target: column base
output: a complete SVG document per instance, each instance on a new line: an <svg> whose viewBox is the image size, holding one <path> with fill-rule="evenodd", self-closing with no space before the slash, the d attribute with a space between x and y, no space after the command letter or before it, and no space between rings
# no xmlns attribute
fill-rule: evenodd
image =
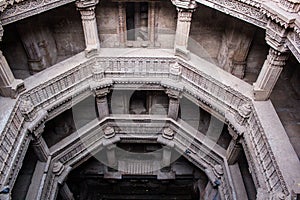
<svg viewBox="0 0 300 200"><path fill-rule="evenodd" d="M90 58L94 56L98 55L99 51L97 48L86 48L85 51L85 56L86 58Z"/></svg>
<svg viewBox="0 0 300 200"><path fill-rule="evenodd" d="M254 100L257 101L265 101L269 99L269 95L270 96L268 91L256 88L255 87L255 83L253 84L254 86L253 90Z"/></svg>
<svg viewBox="0 0 300 200"><path fill-rule="evenodd" d="M185 48L187 47L181 46L175 46L175 56L180 56L178 57L185 59L183 60L188 60L192 59L190 57L190 51Z"/></svg>
<svg viewBox="0 0 300 200"><path fill-rule="evenodd" d="M0 87L0 94L5 97L7 97L16 98L19 94L20 93L25 90L25 88L23 80L19 79L15 79L13 83L12 84L8 86Z"/></svg>

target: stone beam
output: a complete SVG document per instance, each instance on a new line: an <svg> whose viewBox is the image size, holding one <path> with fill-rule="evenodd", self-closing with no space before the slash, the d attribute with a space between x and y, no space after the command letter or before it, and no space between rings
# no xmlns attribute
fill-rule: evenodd
<svg viewBox="0 0 300 200"><path fill-rule="evenodd" d="M99 1L97 0L77 0L76 3L77 8L80 12L82 21L83 30L85 38L86 50L85 48L86 57L90 57L98 53L100 49L100 44L95 13L96 5L97 5Z"/></svg>
<svg viewBox="0 0 300 200"><path fill-rule="evenodd" d="M0 94L5 97L7 97L16 98L20 92L21 92L26 89L25 88L23 80L17 79L16 80L6 60L1 51L0 52Z"/></svg>

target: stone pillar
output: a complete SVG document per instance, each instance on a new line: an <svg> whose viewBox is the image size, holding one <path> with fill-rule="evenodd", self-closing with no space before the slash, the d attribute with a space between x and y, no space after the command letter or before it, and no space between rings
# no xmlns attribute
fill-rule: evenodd
<svg viewBox="0 0 300 200"><path fill-rule="evenodd" d="M115 151L116 145L112 144L106 147L107 158L107 162L109 163L107 163L109 167L116 167L117 165L116 153Z"/></svg>
<svg viewBox="0 0 300 200"><path fill-rule="evenodd" d="M119 37L119 46L121 47L125 47L126 45L127 37L126 20L126 6L124 2L118 2L118 6L119 22L119 27L118 31Z"/></svg>
<svg viewBox="0 0 300 200"><path fill-rule="evenodd" d="M167 89L166 93L167 93L169 97L169 101L168 116L169 117L175 120L177 120L179 111L180 102L180 98L182 97L180 92L178 91Z"/></svg>
<svg viewBox="0 0 300 200"><path fill-rule="evenodd" d="M0 52L0 94L5 97L7 97L16 98L18 94L24 90L25 90L24 83L23 81L19 79L15 79L15 78L6 60L1 51Z"/></svg>
<svg viewBox="0 0 300 200"><path fill-rule="evenodd" d="M38 21L36 25L30 21L25 19L23 23L17 23L17 29L21 38L23 45L27 55L28 61L28 66L31 74L37 73L53 65L57 62L57 50L55 40L47 24L44 24Z"/></svg>
<svg viewBox="0 0 300 200"><path fill-rule="evenodd" d="M149 4L148 15L148 23L149 31L148 30L149 45L150 47L154 47L155 45L155 2L151 1L149 1L148 4Z"/></svg>
<svg viewBox="0 0 300 200"><path fill-rule="evenodd" d="M246 61L251 43L255 32L255 28L251 25L249 25L242 23L238 20L232 22L227 22L229 23L226 27L225 31L222 37L222 41L218 56L219 66L226 71L234 75L239 78L243 78L245 73L246 65Z"/></svg>
<svg viewBox="0 0 300 200"><path fill-rule="evenodd" d="M170 166L171 162L172 151L170 147L165 146L163 149L162 164L163 168L164 167Z"/></svg>
<svg viewBox="0 0 300 200"><path fill-rule="evenodd" d="M75 200L75 199L72 192L70 190L67 184L64 182L60 189L60 194L63 200Z"/></svg>
<svg viewBox="0 0 300 200"><path fill-rule="evenodd" d="M255 100L262 101L267 100L270 96L273 89L277 81L282 70L285 65L288 58L288 54L285 52L281 52L277 50L276 50L271 47L269 51L269 53L265 62L261 70L256 82L254 84L254 96Z"/></svg>
<svg viewBox="0 0 300 200"><path fill-rule="evenodd" d="M43 162L47 162L49 155L50 157L50 152L48 147L42 136L39 137L33 140L32 146L36 155L37 155L39 161Z"/></svg>
<svg viewBox="0 0 300 200"><path fill-rule="evenodd" d="M174 48L175 50L175 55L179 56L187 60L191 59L190 58L190 55L188 50L187 50L189 35L192 16L192 14L197 6L196 2L193 0L172 0L172 2L177 8L178 14L176 31Z"/></svg>
<svg viewBox="0 0 300 200"><path fill-rule="evenodd" d="M236 140L232 139L227 149L226 156L228 164L231 165L235 164L235 163L238 159L241 151L242 149L242 147Z"/></svg>
<svg viewBox="0 0 300 200"><path fill-rule="evenodd" d="M95 12L96 4L98 4L99 0L88 0L90 1L82 0L77 0L76 3L77 8L80 12L82 20L83 32L84 32L86 47L85 51L86 55L86 57L90 57L96 54L97 54L100 49L100 44L97 26Z"/></svg>
<svg viewBox="0 0 300 200"><path fill-rule="evenodd" d="M266 59L258 77L256 82L254 84L254 99L259 101L263 101L268 99L277 81L282 70L285 65L288 58L288 53L289 51L285 44L287 39L288 30L282 25L276 22L271 18L269 18L266 28L266 39L265 37L267 43L270 47L269 53Z"/></svg>
<svg viewBox="0 0 300 200"><path fill-rule="evenodd" d="M107 99L107 94L109 93L109 89L107 88L101 88L103 89L98 89L95 91L96 95L96 100L97 106L99 117L99 119L101 119L109 115L109 111Z"/></svg>

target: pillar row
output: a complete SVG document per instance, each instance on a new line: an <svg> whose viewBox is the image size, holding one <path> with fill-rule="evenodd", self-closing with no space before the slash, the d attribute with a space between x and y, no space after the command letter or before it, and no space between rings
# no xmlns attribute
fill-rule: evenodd
<svg viewBox="0 0 300 200"><path fill-rule="evenodd" d="M85 39L86 49L85 48L86 57L90 57L96 54L97 54L100 49L100 44L98 32L96 19L95 12L96 5L97 5L99 1L97 0L83 1L85 0L80 0L75 2L78 10L80 11L82 22L83 30Z"/></svg>

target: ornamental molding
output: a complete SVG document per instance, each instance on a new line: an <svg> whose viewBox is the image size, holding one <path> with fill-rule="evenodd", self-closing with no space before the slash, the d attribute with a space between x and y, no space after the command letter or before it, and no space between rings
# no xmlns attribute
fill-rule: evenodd
<svg viewBox="0 0 300 200"><path fill-rule="evenodd" d="M75 0L20 0L10 1L4 0L6 4L5 3L6 6L4 7L0 5L1 10L0 11L1 12L0 19L3 25L9 24L31 16L36 15L51 9L59 7L72 2L75 2ZM13 3L8 3L10 2L15 2Z"/></svg>

